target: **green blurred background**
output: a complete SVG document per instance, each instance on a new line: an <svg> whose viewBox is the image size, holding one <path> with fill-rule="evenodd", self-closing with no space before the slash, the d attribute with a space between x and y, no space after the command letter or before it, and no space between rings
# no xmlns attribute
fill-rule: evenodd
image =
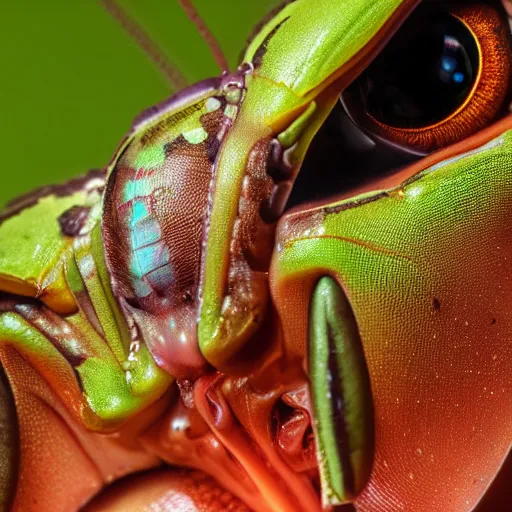
<svg viewBox="0 0 512 512"><path fill-rule="evenodd" d="M162 100L172 92L154 65L101 6L99 0L24 0L17 2L8 2L3 6L0 21L0 46L2 50L2 79L0 83L2 160L0 192L0 206L11 198L38 186L63 181L91 169L106 165L135 116L143 109ZM220 74L207 48L180 8L177 0L119 0L120 4L141 24L191 82ZM279 0L195 0L195 5L216 36L234 68L247 38L256 24Z"/></svg>

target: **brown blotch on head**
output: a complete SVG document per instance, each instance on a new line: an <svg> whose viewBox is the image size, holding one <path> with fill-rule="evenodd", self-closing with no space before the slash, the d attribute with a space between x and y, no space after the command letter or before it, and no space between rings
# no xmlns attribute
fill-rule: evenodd
<svg viewBox="0 0 512 512"><path fill-rule="evenodd" d="M257 68L261 66L264 57L267 51L269 42L274 36L277 32L289 18L289 16L283 20L270 32L256 51L252 60L254 67Z"/></svg>
<svg viewBox="0 0 512 512"><path fill-rule="evenodd" d="M85 224L89 215L90 209L89 207L79 206L74 206L67 210L57 219L60 226L61 233L66 236L75 237L79 235L81 230Z"/></svg>
<svg viewBox="0 0 512 512"><path fill-rule="evenodd" d="M94 169L89 171L86 175L76 178L64 183L55 185L50 185L39 188L16 198L8 202L5 209L0 214L0 223L9 218L20 213L24 209L29 208L35 205L42 199L49 196L54 196L59 198L68 196L87 188L88 184L96 180L100 183L105 181L106 173L105 169ZM94 187L99 193L103 192L100 184L98 187Z"/></svg>

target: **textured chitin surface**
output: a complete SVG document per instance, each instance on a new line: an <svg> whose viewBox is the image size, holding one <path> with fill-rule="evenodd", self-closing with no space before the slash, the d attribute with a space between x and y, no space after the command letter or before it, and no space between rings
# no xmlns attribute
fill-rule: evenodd
<svg viewBox="0 0 512 512"><path fill-rule="evenodd" d="M15 413L14 404L7 380L3 370L0 370L0 510L7 509L12 498L14 491L16 482L17 458L19 448L18 443L16 411Z"/></svg>
<svg viewBox="0 0 512 512"><path fill-rule="evenodd" d="M395 189L307 211L291 213L282 220L278 236L278 248L273 265L273 295L282 316L289 352L305 353L307 306L312 287L320 275L333 274L346 292L358 322L369 369L374 401L376 429L376 458L370 484L356 502L359 511L434 510L467 510L473 507L492 480L509 449L512 426L512 319L512 235L509 224L512 199L512 132L508 132L462 158L453 158L433 167Z"/></svg>
<svg viewBox="0 0 512 512"><path fill-rule="evenodd" d="M120 482L109 489L97 500L85 508L85 512L158 512L219 512L223 511L238 512L250 512L248 508L231 494L223 489L210 477L198 472L161 470L128 479Z"/></svg>
<svg viewBox="0 0 512 512"><path fill-rule="evenodd" d="M180 364L170 368L168 361L181 359L180 363L192 368L200 366L202 362L197 349L195 326L201 254L213 165L223 131L225 99L206 89L200 99L178 108L172 106L156 121L138 129L117 161L108 182L103 224L107 258L115 281L115 293L137 307L134 318L141 329L150 320L136 315L152 315L151 321L157 326L152 332L143 333L155 359L174 375L180 375ZM166 356L175 349L180 344L182 353ZM178 341L173 345L168 337Z"/></svg>
<svg viewBox="0 0 512 512"><path fill-rule="evenodd" d="M17 482L10 510L14 512L58 510L77 510L106 484L127 474L153 467L160 462L154 456L144 453L136 439L156 417L165 403L158 404L158 409L152 408L146 410L146 416L136 419L112 435L93 433L72 417L65 404L51 388L54 382L45 382L41 377L32 357L22 356L12 347L3 344L0 348L0 359L7 375L16 406L19 445L20 453L16 460L19 471L13 477ZM70 379L63 379L60 385L70 395L74 386ZM61 362L50 358L45 361L51 367L57 366Z"/></svg>

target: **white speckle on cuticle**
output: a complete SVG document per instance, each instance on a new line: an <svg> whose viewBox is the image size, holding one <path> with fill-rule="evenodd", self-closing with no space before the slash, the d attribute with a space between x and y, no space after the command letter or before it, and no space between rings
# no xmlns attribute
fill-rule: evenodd
<svg viewBox="0 0 512 512"><path fill-rule="evenodd" d="M208 112L212 112L219 109L221 107L221 103L217 98L211 97L207 99L205 103L205 107Z"/></svg>
<svg viewBox="0 0 512 512"><path fill-rule="evenodd" d="M207 139L208 135L206 131L205 131L203 127L201 127L185 132L182 134L186 141L192 144L199 144L203 142Z"/></svg>

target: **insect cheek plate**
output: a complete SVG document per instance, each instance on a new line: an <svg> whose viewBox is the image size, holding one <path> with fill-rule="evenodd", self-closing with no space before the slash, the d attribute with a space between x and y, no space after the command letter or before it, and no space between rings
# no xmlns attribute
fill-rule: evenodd
<svg viewBox="0 0 512 512"><path fill-rule="evenodd" d="M510 447L510 391L507 385L510 372L510 285L503 277L503 268L509 268L511 246L507 213L512 199L510 175L511 148L510 121L504 133L491 135L469 151L460 148L394 187L287 213L280 221L277 232L277 248L271 267L271 293L282 320L286 351L309 360L312 391L321 397L326 387L325 375L313 363L331 354L338 341L330 335L340 330L332 313L336 307L314 308L314 304L328 304L320 295L308 310L320 279L327 275L341 290L354 314L371 382L375 429L375 461L367 487L354 499L357 506L371 510L383 507L386 500L374 501L375 490L385 481L401 490L401 500L415 509L441 508L450 500L456 500L458 509L475 505L499 468ZM319 411L317 397L316 416L331 418L331 403L324 404ZM311 331L307 321L316 310L313 326L328 325L329 329ZM478 489L468 479L469 472L483 479ZM318 437L325 445L329 430L317 429ZM492 401L486 393L474 393L475 388L492 390ZM472 470L457 472L471 459ZM439 490L439 477L450 484ZM475 430L486 434L475 439ZM494 387L503 390L497 398ZM311 347L324 351L315 355Z"/></svg>

